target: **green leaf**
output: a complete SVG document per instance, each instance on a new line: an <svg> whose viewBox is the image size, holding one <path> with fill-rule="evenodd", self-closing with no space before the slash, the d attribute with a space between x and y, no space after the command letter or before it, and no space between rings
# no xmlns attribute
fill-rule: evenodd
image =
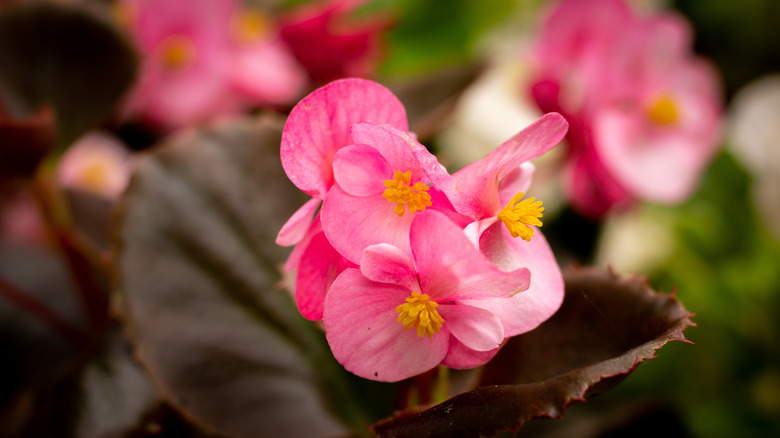
<svg viewBox="0 0 780 438"><path fill-rule="evenodd" d="M0 99L15 118L26 118L48 103L55 109L58 128L58 146L62 148L73 142L83 133L107 119L115 109L122 95L129 87L134 79L137 61L134 51L126 39L108 19L108 11L100 8L97 2L72 3L42 2L27 2L5 8L0 16Z"/></svg>
<svg viewBox="0 0 780 438"><path fill-rule="evenodd" d="M347 433L347 426L365 430L366 419L349 388L346 373L332 356L322 332L312 323L302 318L288 295L278 290L279 268L289 251L274 244L275 236L285 221L306 199L289 181L282 170L278 154L282 123L240 120L206 130L181 134L141 161L121 203L118 217L117 262L117 284L124 300L125 318L131 329L138 355L167 401L203 427L236 437L292 437L329 436Z"/></svg>
<svg viewBox="0 0 780 438"><path fill-rule="evenodd" d="M371 426L378 437L454 437L491 436L501 430L516 429L531 418L544 417L559 418L569 404L610 388L618 383L642 361L654 357L654 352L670 340L684 341L683 330L692 324L688 313L674 296L653 291L643 280L636 278L622 278L607 270L592 268L570 270L565 274L566 293L563 305L555 315L535 330L513 338L485 367L480 385L475 390L456 396L445 402L419 413L402 413Z"/></svg>

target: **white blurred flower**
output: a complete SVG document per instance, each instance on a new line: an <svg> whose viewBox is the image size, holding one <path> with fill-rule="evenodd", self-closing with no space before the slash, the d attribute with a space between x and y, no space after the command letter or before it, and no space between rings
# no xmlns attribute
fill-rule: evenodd
<svg viewBox="0 0 780 438"><path fill-rule="evenodd" d="M771 231L780 239L780 75L772 75L760 79L748 85L736 94L731 105L731 125L729 131L731 151L749 171L753 177L753 196L756 207Z"/></svg>

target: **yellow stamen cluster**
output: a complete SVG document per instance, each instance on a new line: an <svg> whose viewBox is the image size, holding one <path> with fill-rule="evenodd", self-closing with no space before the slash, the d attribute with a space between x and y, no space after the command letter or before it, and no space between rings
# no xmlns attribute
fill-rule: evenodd
<svg viewBox="0 0 780 438"><path fill-rule="evenodd" d="M411 171L402 172L395 170L393 178L384 181L385 190L382 196L390 203L397 203L393 211L401 218L405 213L405 206L412 213L425 210L425 208L432 205L431 198L427 192L430 188L421 182L418 182L410 186L411 180Z"/></svg>
<svg viewBox="0 0 780 438"><path fill-rule="evenodd" d="M256 10L246 10L236 15L233 20L232 27L232 32L235 39L241 43L251 43L259 40L271 34L272 25L267 15L260 11Z"/></svg>
<svg viewBox="0 0 780 438"><path fill-rule="evenodd" d="M195 46L189 38L179 35L173 35L164 39L159 45L158 50L160 60L164 68L169 71L175 72L180 71L191 65L195 59L196 55L196 51Z"/></svg>
<svg viewBox="0 0 780 438"><path fill-rule="evenodd" d="M109 180L109 176L110 170L107 164L96 159L85 164L79 175L79 178L84 187L98 192L105 188Z"/></svg>
<svg viewBox="0 0 780 438"><path fill-rule="evenodd" d="M524 241L530 241L534 234L534 230L528 225L542 226L542 222L539 220L543 215L542 201L536 201L535 197L520 201L524 194L520 192L513 197L506 206L499 212L498 217L505 225L513 238L521 237Z"/></svg>
<svg viewBox="0 0 780 438"><path fill-rule="evenodd" d="M406 298L405 303L397 306L395 310L400 314L396 320L403 324L405 330L415 327L419 337L426 335L430 339L434 333L439 333L444 321L436 309L438 303L431 301L429 295L416 292L412 292L411 296Z"/></svg>
<svg viewBox="0 0 780 438"><path fill-rule="evenodd" d="M675 99L668 95L664 95L654 100L647 110L649 118L658 125L667 126L673 125L679 120L680 116L677 103Z"/></svg>

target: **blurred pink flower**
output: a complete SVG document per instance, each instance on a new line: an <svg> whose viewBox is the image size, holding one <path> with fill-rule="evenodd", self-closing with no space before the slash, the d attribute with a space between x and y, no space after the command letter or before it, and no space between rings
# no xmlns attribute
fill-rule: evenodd
<svg viewBox="0 0 780 438"><path fill-rule="evenodd" d="M377 67L380 52L380 35L389 25L389 21L382 16L369 19L355 20L348 16L367 1L363 0L327 0L305 6L291 14L282 21L281 36L296 58L307 71L312 82L322 83L345 77L369 77Z"/></svg>
<svg viewBox="0 0 780 438"><path fill-rule="evenodd" d="M524 267L508 273L498 270L469 242L460 227L440 212L426 211L414 216L410 231L412 257L393 245L381 244L366 247L360 262L360 269L347 269L337 277L325 299L324 325L327 338L336 359L348 370L361 377L383 381L397 381L425 372L440 364L456 365L461 361L460 356L475 352L492 352L483 358L483 363L490 359L504 340L504 328L500 318L488 311L466 303L487 299L506 299L528 288L529 272ZM450 344L459 343L460 348L451 349Z"/></svg>
<svg viewBox="0 0 780 438"><path fill-rule="evenodd" d="M107 134L99 132L91 132L86 134L66 150L58 164L57 177L61 185L68 188L75 189L110 198L118 198L125 188L129 180L131 169L130 154L119 140Z"/></svg>
<svg viewBox="0 0 780 438"><path fill-rule="evenodd" d="M715 152L720 137L721 111L719 81L713 69L690 52L690 30L686 22L671 13L643 16L633 13L622 0L562 0L546 20L535 52L538 63L537 78L531 89L532 94L542 111L560 111L570 121L567 183L570 203L585 215L599 217L614 206L624 207L636 200L669 203L681 202L694 190L701 172Z"/></svg>
<svg viewBox="0 0 780 438"><path fill-rule="evenodd" d="M119 18L131 28L142 55L142 64L140 77L129 102L129 111L169 129L204 121L220 115L238 111L249 105L270 105L290 102L297 97L306 84L303 72L278 38L278 33L270 19L258 11L242 9L235 0L125 0L120 6Z"/></svg>

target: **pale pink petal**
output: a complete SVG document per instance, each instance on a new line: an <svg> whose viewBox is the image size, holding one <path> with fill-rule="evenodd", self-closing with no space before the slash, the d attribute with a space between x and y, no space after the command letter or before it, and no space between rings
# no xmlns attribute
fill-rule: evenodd
<svg viewBox="0 0 780 438"><path fill-rule="evenodd" d="M471 369L483 365L493 358L501 347L486 351L476 351L467 347L456 338L451 336L447 354L441 364L454 369Z"/></svg>
<svg viewBox="0 0 780 438"><path fill-rule="evenodd" d="M568 122L559 114L550 112L536 121L482 159L462 169L441 185L440 189L445 192L457 211L478 220L486 217L495 216L502 207L499 197L498 183L525 162L539 156L559 143L563 138L568 128Z"/></svg>
<svg viewBox="0 0 780 438"><path fill-rule="evenodd" d="M348 268L358 267L343 258L330 244L324 234L320 232L312 238L301 258L296 278L295 294L296 302L302 316L311 320L320 320L323 316L323 309L325 296L332 283L341 272Z"/></svg>
<svg viewBox="0 0 780 438"><path fill-rule="evenodd" d="M387 124L401 130L407 130L406 112L400 101L387 88L368 80L352 78L333 82L314 91L298 103L291 112L286 122L281 141L281 162L288 176L297 187L310 195L322 198L334 182L332 168L332 159L338 149L355 143L350 136L350 128L357 122L366 121Z"/></svg>
<svg viewBox="0 0 780 438"><path fill-rule="evenodd" d="M277 236L275 243L281 246L289 246L294 245L301 241L311 227L315 214L320 205L321 199L313 198L308 201L293 214L283 226Z"/></svg>
<svg viewBox="0 0 780 438"><path fill-rule="evenodd" d="M323 229L334 247L348 259L358 264L366 246L382 243L392 244L411 256L411 250L409 244L409 229L415 214L406 212L403 217L399 217L394 211L395 204L389 202L380 195L365 197L358 197L352 196L343 191L339 186L335 185L330 190L323 204L320 215L322 222Z"/></svg>
<svg viewBox="0 0 780 438"><path fill-rule="evenodd" d="M479 241L482 234L486 229L494 224L499 220L497 216L493 216L488 218L477 221L472 222L466 226L463 230L464 233L469 240L475 247L475 248L479 248Z"/></svg>
<svg viewBox="0 0 780 438"><path fill-rule="evenodd" d="M535 165L530 162L525 162L513 171L503 178L499 187L499 205L505 206L518 192L527 193L535 173Z"/></svg>
<svg viewBox="0 0 780 438"><path fill-rule="evenodd" d="M344 147L335 154L333 162L333 168L335 180L346 193L355 196L365 196L380 195L385 191L384 180L392 178L394 170L389 165L384 157L374 147L360 144Z"/></svg>
<svg viewBox="0 0 780 438"><path fill-rule="evenodd" d="M697 139L692 137L682 130L676 130L660 133L649 132L644 119L644 114L633 114L620 111L601 111L595 121L594 137L605 166L625 188L638 198L668 203L679 202L690 194L699 178L704 162ZM704 145L705 157L709 155L710 145Z"/></svg>
<svg viewBox="0 0 780 438"><path fill-rule="evenodd" d="M336 279L326 297L323 321L327 339L335 358L349 371L361 377L374 380L394 382L423 373L437 366L446 355L450 336L446 326L431 337L419 337L414 329L404 330L403 325L397 321L398 314L394 308L404 303L410 292L399 286L373 282L367 279L356 269L347 269Z"/></svg>
<svg viewBox="0 0 780 438"><path fill-rule="evenodd" d="M378 282L398 285L410 290L419 290L419 286L417 278L417 273L411 259L402 251L391 244L384 244L371 245L366 248L360 261L360 269L362 274L370 280Z"/></svg>
<svg viewBox="0 0 780 438"><path fill-rule="evenodd" d="M321 223L319 215L316 215L313 220L311 226L308 231L303 237L295 246L289 256L283 268L286 271L296 271L300 263L300 260L311 240L315 235L322 231Z"/></svg>
<svg viewBox="0 0 780 438"><path fill-rule="evenodd" d="M526 268L519 268L511 272L502 272L494 266L474 247L460 227L447 218L444 214L434 210L426 211L417 214L411 225L410 238L412 251L419 274L420 284L424 292L430 295L433 300L439 302L466 299L481 299L501 297L508 297L523 291L528 287L530 274Z"/></svg>
<svg viewBox="0 0 780 438"><path fill-rule="evenodd" d="M530 242L512 238L502 223L497 223L483 233L480 243L482 250L492 262L501 269L509 271L521 266L527 267L531 273L530 285L526 291L509 298L481 300L466 300L462 303L486 309L499 318L503 325L505 338L532 330L555 313L562 303L564 292L564 285L560 269L550 248L541 232L537 228Z"/></svg>
<svg viewBox="0 0 780 438"><path fill-rule="evenodd" d="M367 123L357 123L352 127L351 134L355 143L369 145L375 148L386 160L392 171L412 171L412 182L422 181L427 184L445 180L448 176L447 171L429 151L408 133L385 124Z"/></svg>
<svg viewBox="0 0 780 438"><path fill-rule="evenodd" d="M301 95L307 80L305 73L292 56L281 41L275 39L257 43L246 47L240 47L236 49L234 64L231 71L233 85L242 95L259 104L284 104L293 101Z"/></svg>
<svg viewBox="0 0 780 438"><path fill-rule="evenodd" d="M504 331L501 321L489 311L468 305L458 303L456 304L443 304L439 306L438 310L451 334L468 348L478 351L490 351L499 347L504 338Z"/></svg>

